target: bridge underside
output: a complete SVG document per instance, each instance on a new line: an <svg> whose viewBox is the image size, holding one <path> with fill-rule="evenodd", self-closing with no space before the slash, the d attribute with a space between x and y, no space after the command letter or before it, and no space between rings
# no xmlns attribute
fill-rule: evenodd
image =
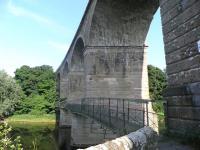
<svg viewBox="0 0 200 150"><path fill-rule="evenodd" d="M146 52L145 40L154 14L160 5L162 21L166 58L168 82L168 88L164 95L167 101L166 110L167 123L169 131L174 132L182 133L193 130L195 131L199 130L200 120L200 57L197 45L197 42L200 38L200 8L200 1L196 0L160 0L160 4L158 0L90 0L78 30L66 56L57 72L58 76L58 90L60 98L71 104L81 105L80 100L86 98L98 98L102 97L123 99L127 98L136 99L149 99ZM151 105L147 107L151 112Z"/></svg>

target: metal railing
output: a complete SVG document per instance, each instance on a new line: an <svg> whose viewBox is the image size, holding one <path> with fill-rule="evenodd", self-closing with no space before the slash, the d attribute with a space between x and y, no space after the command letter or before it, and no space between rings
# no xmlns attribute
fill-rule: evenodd
<svg viewBox="0 0 200 150"><path fill-rule="evenodd" d="M86 115L110 127L115 130L115 131L121 135L134 131L140 128L145 126L149 126L149 114L149 108L148 106L151 101L150 100L134 99L130 99L110 98L106 98L100 97L102 98L84 98L80 100L77 100L80 102L72 101L73 102L66 104L67 108L76 113L81 113L82 115Z"/></svg>

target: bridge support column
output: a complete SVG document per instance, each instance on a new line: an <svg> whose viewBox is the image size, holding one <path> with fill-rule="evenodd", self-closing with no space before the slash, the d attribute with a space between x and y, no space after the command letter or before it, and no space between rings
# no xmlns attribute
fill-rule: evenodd
<svg viewBox="0 0 200 150"><path fill-rule="evenodd" d="M59 149L64 150L70 150L71 148L71 124L72 126L71 121L71 116L72 115L68 114L66 110L60 109L60 118L58 135L59 133L58 138Z"/></svg>
<svg viewBox="0 0 200 150"><path fill-rule="evenodd" d="M87 46L84 54L85 58L86 78L86 97L97 97L118 98L125 99L123 98L142 99L149 99L148 76L147 70L146 47L142 46ZM144 125L147 126L149 125L157 131L158 127L157 121L157 117L154 113L151 103L147 103L144 107Z"/></svg>
<svg viewBox="0 0 200 150"><path fill-rule="evenodd" d="M200 56L199 49L197 44L200 39L200 1L196 0L185 0L173 1L161 0L160 2L163 31L165 47L167 69L168 83L168 88L165 94L165 98L167 101L166 111L167 113L167 122L168 130L173 133L188 134L192 134L194 135L200 132L200 67Z"/></svg>
<svg viewBox="0 0 200 150"><path fill-rule="evenodd" d="M124 98L147 99L149 98L147 70L147 66L145 58L146 54L143 46L88 46L85 50L84 56L85 56L86 80L86 97L103 97Z"/></svg>

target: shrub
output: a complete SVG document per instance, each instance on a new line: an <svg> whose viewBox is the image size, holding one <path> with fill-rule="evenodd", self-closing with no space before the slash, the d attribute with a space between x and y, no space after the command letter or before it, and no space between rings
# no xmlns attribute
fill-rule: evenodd
<svg viewBox="0 0 200 150"><path fill-rule="evenodd" d="M20 137L19 136L15 138L10 137L10 133L12 129L9 125L8 127L8 124L4 122L1 122L0 125L0 150L23 150L22 145L20 139Z"/></svg>

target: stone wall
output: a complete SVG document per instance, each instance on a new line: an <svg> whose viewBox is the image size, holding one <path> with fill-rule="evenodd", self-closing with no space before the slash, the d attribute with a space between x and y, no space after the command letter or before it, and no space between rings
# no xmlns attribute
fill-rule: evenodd
<svg viewBox="0 0 200 150"><path fill-rule="evenodd" d="M157 133L152 130L152 129L148 127L145 127L135 132L133 132L127 135L108 142L87 148L84 150L115 150L113 149L122 150L133 150L142 149L151 150L155 150L157 146Z"/></svg>
<svg viewBox="0 0 200 150"><path fill-rule="evenodd" d="M143 69L148 66L143 65L144 57L145 53L144 52L144 47L134 47L118 46L120 47L114 46L116 47L87 47L85 52L86 80L86 97L100 97L123 98L129 98L142 99L140 98L148 99L148 96L145 97L145 94L142 98L142 92L148 93L148 81L146 87L142 87ZM147 79L147 71L145 76Z"/></svg>
<svg viewBox="0 0 200 150"><path fill-rule="evenodd" d="M198 50L197 43L200 39L200 0L161 0L160 2L162 22L164 39L167 69L168 83L168 88L165 94L165 98L167 101L167 107L166 111L167 115L167 123L169 131L182 133L194 131L195 132L200 130L200 114L200 76L200 55Z"/></svg>

